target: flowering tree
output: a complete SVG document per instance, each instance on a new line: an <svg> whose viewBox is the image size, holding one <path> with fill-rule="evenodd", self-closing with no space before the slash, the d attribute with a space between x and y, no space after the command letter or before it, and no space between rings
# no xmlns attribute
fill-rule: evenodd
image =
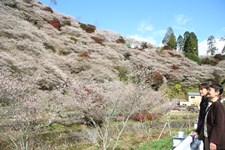
<svg viewBox="0 0 225 150"><path fill-rule="evenodd" d="M10 73L4 70L0 70L0 102L1 112L0 116L1 120L0 121L2 126L0 130L1 135L0 138L6 139L6 141L10 140L12 144L8 144L6 147L11 148L9 147L13 147L16 149L22 149L24 150L33 149L35 141L34 136L38 134L39 128L37 121L37 117L38 111L40 111L42 107L38 102L38 96L32 91L33 87L20 79L14 79Z"/></svg>
<svg viewBox="0 0 225 150"><path fill-rule="evenodd" d="M118 142L123 134L128 123L135 113L144 111L147 112L155 111L163 114L170 109L168 105L162 108L158 107L168 101L165 94L162 90L154 91L151 85L145 81L154 82L149 79L149 74L151 70L144 68L134 68L134 73L129 75L129 79L133 81L126 84L122 81L110 81L98 82L92 77L85 77L85 80L79 79L80 80L75 80L70 84L72 84L68 90L68 92L72 97L70 102L68 101L68 106L79 106L83 110L86 119L86 123L93 126L97 132L97 136L96 143L99 149L105 150L111 147L114 149L118 146ZM150 125L147 130L145 127L145 133L149 136L149 132Z"/></svg>

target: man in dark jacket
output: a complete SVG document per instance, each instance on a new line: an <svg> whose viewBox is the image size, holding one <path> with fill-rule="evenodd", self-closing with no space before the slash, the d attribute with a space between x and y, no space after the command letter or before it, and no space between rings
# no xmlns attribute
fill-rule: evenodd
<svg viewBox="0 0 225 150"><path fill-rule="evenodd" d="M209 86L209 96L212 103L212 104L208 106L206 110L206 114L204 124L204 142L206 150L225 150L225 109L223 105L220 101L220 96L223 92L223 87L219 84L214 84Z"/></svg>

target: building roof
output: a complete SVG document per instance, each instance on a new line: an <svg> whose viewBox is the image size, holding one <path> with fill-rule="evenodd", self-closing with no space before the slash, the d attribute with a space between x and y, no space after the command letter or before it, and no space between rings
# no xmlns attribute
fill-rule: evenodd
<svg viewBox="0 0 225 150"><path fill-rule="evenodd" d="M188 94L187 92L188 96L200 96L200 93L198 92L188 92Z"/></svg>

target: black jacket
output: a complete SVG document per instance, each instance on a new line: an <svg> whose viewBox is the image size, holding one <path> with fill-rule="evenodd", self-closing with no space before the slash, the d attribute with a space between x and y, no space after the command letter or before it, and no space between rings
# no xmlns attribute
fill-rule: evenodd
<svg viewBox="0 0 225 150"><path fill-rule="evenodd" d="M223 105L220 101L220 99L217 101L212 103L211 108L209 110L207 118L207 130L209 141L217 145L217 149L221 150L225 150L225 109Z"/></svg>
<svg viewBox="0 0 225 150"><path fill-rule="evenodd" d="M205 115L206 109L207 107L209 102L209 98L207 96L203 96L200 103L200 109L198 118L198 122L196 132L198 133L200 141L201 140L203 139L203 134L204 128L203 130L204 124Z"/></svg>

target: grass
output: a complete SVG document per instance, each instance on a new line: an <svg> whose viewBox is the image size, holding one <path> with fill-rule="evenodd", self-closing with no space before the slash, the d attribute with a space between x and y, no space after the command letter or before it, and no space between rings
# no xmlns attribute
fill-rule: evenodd
<svg viewBox="0 0 225 150"><path fill-rule="evenodd" d="M116 150L172 150L172 139L178 131L184 131L188 135L192 130L194 125L194 121L197 117L197 113L185 112L180 111L174 112L170 112L170 121L172 122L178 123L178 126L169 128L168 126L163 130L166 120L167 114L160 119L156 121L152 122L151 121L142 123L130 120L127 125L118 143ZM73 125L67 125L59 123L53 123L47 127L42 127L40 131L39 135L42 140L52 144L53 145L64 146L66 150L70 150L74 149L81 150L97 150L98 148L95 143L85 142L82 143L81 141L76 143L77 142L73 140L77 138L73 136L72 133L81 131L88 126L72 124ZM115 143L115 139L117 135L118 129L120 128L121 122L114 122L114 121L109 124L113 127L111 133L115 133L115 135L111 137L108 149L111 149ZM147 136L144 131L146 131L150 129L149 138L148 140ZM66 141L67 145L60 145L61 141ZM160 139L158 140L161 131L163 131ZM186 124L190 122L190 127ZM182 125L186 123L185 127Z"/></svg>
<svg viewBox="0 0 225 150"><path fill-rule="evenodd" d="M137 149L138 150L171 150L172 148L172 137L166 137L168 138L163 138L159 140L154 140L140 145Z"/></svg>
<svg viewBox="0 0 225 150"><path fill-rule="evenodd" d="M161 138L158 140L160 134L163 129L164 123L165 125L167 118L166 120L167 115L163 116L158 122L154 122L152 125L151 122L145 122L150 124L147 126L151 129L150 138L148 141L147 137L141 130L135 131L133 130L140 128L140 122L134 122L132 121L128 122L127 128L131 129L129 130L131 131L126 131L121 138L119 142L119 144L117 148L119 150L125 150L123 149L131 150L135 149L140 150L171 150L172 148L172 141L173 137L177 134L178 131L184 131L187 136L193 130L194 126L194 122L197 117L198 113L194 113L183 111L174 111L170 112L170 121L174 123L173 124L177 124L177 127L173 127L173 126L171 122L171 127L170 129L167 125L166 127L162 134Z"/></svg>

